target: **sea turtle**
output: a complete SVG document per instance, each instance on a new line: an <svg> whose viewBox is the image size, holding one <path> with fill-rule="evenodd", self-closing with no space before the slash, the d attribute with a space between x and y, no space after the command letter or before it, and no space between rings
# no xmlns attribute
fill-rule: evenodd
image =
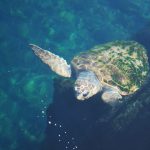
<svg viewBox="0 0 150 150"><path fill-rule="evenodd" d="M52 53L37 46L38 45L30 44L30 45L35 54L46 64L55 72L59 75L66 77L71 77L73 73L71 72L75 71L76 77L77 78L74 85L74 89L76 96L77 100L83 100L87 99L100 92L102 93L102 100L107 103L111 103L119 101L123 96L131 94L137 91L143 84L146 80L149 70L149 65L148 60L147 53L144 47L138 43L134 41L115 41L113 42L109 42L105 44L98 45L87 51L82 52L78 54L80 55L75 56L71 62L71 66L67 64L66 60Z"/></svg>

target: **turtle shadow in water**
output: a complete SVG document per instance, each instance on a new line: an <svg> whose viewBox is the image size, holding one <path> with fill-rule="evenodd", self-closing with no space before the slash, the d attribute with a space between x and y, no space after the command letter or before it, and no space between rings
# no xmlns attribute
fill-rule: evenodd
<svg viewBox="0 0 150 150"><path fill-rule="evenodd" d="M73 81L69 79L58 78L54 80L54 86L53 103L49 105L47 112L47 122L46 135L44 140L42 144L42 150L48 150L50 149L55 150L59 149L63 150L67 148L67 149L71 150L76 147L80 150L90 150L92 149L97 150L101 149L103 150L114 149L119 150L130 149L147 150L150 148L150 144L146 142L150 137L150 114L148 109L150 105L150 88L146 87L149 85L150 81L138 92L132 96L124 99L124 103L115 109L112 109L112 107L104 103L100 98L100 93L87 100L82 102L76 99L74 95L73 86ZM69 142L69 145L66 143ZM146 130L145 132L144 127Z"/></svg>

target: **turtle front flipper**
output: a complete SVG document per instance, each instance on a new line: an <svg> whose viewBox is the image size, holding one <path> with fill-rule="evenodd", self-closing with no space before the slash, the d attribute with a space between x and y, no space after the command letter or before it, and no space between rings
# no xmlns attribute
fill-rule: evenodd
<svg viewBox="0 0 150 150"><path fill-rule="evenodd" d="M112 104L116 103L119 99L122 99L122 97L117 89L109 87L107 87L104 91L101 97L102 97L102 100L107 103Z"/></svg>
<svg viewBox="0 0 150 150"><path fill-rule="evenodd" d="M29 44L34 52L35 54L36 55L46 64L50 67L52 71L53 71L59 75L66 77L71 77L71 69L70 65L67 64L66 60L65 60L62 58L48 51L41 48L36 45L32 44Z"/></svg>

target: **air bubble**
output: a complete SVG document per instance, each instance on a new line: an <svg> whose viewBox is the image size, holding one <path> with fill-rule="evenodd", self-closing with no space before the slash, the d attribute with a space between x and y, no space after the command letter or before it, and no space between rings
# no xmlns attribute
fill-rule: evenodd
<svg viewBox="0 0 150 150"><path fill-rule="evenodd" d="M50 121L47 122L50 124L52 124L52 122Z"/></svg>

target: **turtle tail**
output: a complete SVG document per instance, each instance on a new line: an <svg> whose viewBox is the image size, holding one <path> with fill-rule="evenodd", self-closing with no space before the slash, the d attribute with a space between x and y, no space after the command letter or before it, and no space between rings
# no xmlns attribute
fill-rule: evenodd
<svg viewBox="0 0 150 150"><path fill-rule="evenodd" d="M66 60L65 60L62 58L54 54L49 51L43 49L38 46L33 44L29 44L32 50L34 51L35 55L37 55L43 62L44 63L48 65L51 69L53 71L59 75L66 77L70 77L71 75L71 70L70 65L67 64Z"/></svg>

